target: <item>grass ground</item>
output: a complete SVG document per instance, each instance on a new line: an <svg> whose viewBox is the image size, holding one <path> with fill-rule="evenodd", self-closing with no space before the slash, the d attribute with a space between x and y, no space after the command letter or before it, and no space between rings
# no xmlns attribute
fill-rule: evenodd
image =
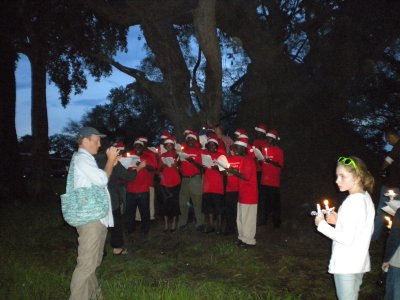
<svg viewBox="0 0 400 300"><path fill-rule="evenodd" d="M279 231L267 225L257 228L257 247L246 250L240 249L235 244L235 236L226 237L190 231L167 233L162 232L163 225L156 220L152 225L150 239L145 241L135 234L125 241L130 253L125 256L112 256L110 247L107 242L107 253L98 272L98 277L105 299L323 299L335 299L334 287L331 275L327 274L327 267L331 242L316 232L312 220L305 212L304 220L295 224L304 224L295 228L288 221ZM15 207L2 207L0 222L0 299L67 299L69 294L69 282L75 265L77 247L75 230L64 223L60 211L58 197L39 203L28 202ZM375 285L379 272L383 243L371 245L372 272L366 274L361 290L360 299L382 299L384 289Z"/></svg>

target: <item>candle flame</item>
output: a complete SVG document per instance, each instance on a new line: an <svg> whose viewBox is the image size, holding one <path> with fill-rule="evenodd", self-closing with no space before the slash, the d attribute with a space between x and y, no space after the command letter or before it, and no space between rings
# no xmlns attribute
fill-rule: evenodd
<svg viewBox="0 0 400 300"><path fill-rule="evenodd" d="M325 199L323 202L325 206L329 205L329 200Z"/></svg>
<svg viewBox="0 0 400 300"><path fill-rule="evenodd" d="M384 217L387 222L388 222L387 227L389 229L391 229L392 225L392 221L390 217L388 216L386 216Z"/></svg>

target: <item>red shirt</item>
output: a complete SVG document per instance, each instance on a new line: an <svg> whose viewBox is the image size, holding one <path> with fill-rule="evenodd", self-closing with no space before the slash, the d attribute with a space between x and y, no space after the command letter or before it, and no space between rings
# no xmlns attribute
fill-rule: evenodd
<svg viewBox="0 0 400 300"><path fill-rule="evenodd" d="M183 159L180 169L182 176L192 176L201 174L201 172L199 168L195 165ZM202 164L201 154L204 152L200 149L198 148L184 147L183 152L187 154L192 158L200 165Z"/></svg>
<svg viewBox="0 0 400 300"><path fill-rule="evenodd" d="M277 187L280 187L280 183L281 173L282 168L277 167L270 163L264 162L263 161L262 166L261 185ZM264 148L263 154L268 156L268 158L278 163L283 167L284 165L284 155L282 150L279 146L275 145L276 146L271 146L267 147L267 154Z"/></svg>
<svg viewBox="0 0 400 300"><path fill-rule="evenodd" d="M164 157L169 157L173 158L175 164L177 161L177 155L175 150L174 150L170 152L169 151L162 154L161 157L159 164L160 175L160 185L168 187L174 187L180 184L181 182L181 178L179 172L177 168L173 166L169 167L165 165L162 161L163 156ZM163 170L161 167L164 165L164 166Z"/></svg>
<svg viewBox="0 0 400 300"><path fill-rule="evenodd" d="M150 186L152 186L150 180L150 175L153 180L154 172L150 172L146 169L148 168L144 168L139 171L138 171L137 175L134 180L128 182L127 187L127 192L134 193L150 192L149 191ZM142 155L140 157L139 155L140 161L146 161L146 165L151 167L156 168L157 166L154 160L154 157L150 155L146 152L144 151ZM132 167L128 169L132 170L136 169L136 166Z"/></svg>
<svg viewBox="0 0 400 300"><path fill-rule="evenodd" d="M158 165L158 161L157 154L152 151L148 149L144 149L144 154L146 154L147 158L145 158L147 166L148 165L150 165L155 167L156 169ZM151 172L148 172L149 174L148 178L149 182L149 186L152 187L154 186L154 179L155 171ZM151 159L151 163L150 161Z"/></svg>
<svg viewBox="0 0 400 300"><path fill-rule="evenodd" d="M247 155L244 156L240 165L239 172L248 180L239 179L239 197L238 202L242 204L258 204L258 191L257 184L256 165L255 160Z"/></svg>
<svg viewBox="0 0 400 300"><path fill-rule="evenodd" d="M205 168L205 170L203 178L203 193L207 193L224 194L223 177L221 173L217 170L215 170L211 168ZM216 160L221 154L217 152L218 153L212 153L207 150L203 152L206 155L210 155L212 160Z"/></svg>
<svg viewBox="0 0 400 300"><path fill-rule="evenodd" d="M238 192L239 190L239 177L227 173L227 177L226 192ZM227 158L229 163L231 167L239 171L240 165L243 158L242 156L233 155L228 157Z"/></svg>

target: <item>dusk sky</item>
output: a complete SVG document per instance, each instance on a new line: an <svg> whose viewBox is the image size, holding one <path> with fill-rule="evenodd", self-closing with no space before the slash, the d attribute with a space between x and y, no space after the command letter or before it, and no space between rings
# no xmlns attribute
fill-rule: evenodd
<svg viewBox="0 0 400 300"><path fill-rule="evenodd" d="M69 120L79 121L84 113L97 105L106 103L106 99L111 89L131 83L133 78L113 68L113 74L109 77L102 78L99 82L95 82L93 78L88 76L88 81L87 88L81 95L71 95L71 100L67 107L63 108L59 99L59 93L54 84L47 84L47 104L49 124L49 135L60 133L67 124ZM16 126L18 138L25 135L31 135L31 76L30 65L27 57L21 55L16 72L17 94L16 119ZM144 52L143 48L144 44L144 40L137 26L129 30L128 43L128 53L119 53L115 59L122 64L131 67L137 67L142 59ZM140 41L137 36L141 37Z"/></svg>

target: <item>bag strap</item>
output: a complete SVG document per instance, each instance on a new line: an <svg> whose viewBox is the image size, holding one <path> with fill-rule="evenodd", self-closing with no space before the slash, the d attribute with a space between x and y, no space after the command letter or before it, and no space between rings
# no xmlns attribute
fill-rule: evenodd
<svg viewBox="0 0 400 300"><path fill-rule="evenodd" d="M68 193L72 192L74 184L74 173L75 159L76 151L73 155L71 160L69 169L67 178L66 193Z"/></svg>

